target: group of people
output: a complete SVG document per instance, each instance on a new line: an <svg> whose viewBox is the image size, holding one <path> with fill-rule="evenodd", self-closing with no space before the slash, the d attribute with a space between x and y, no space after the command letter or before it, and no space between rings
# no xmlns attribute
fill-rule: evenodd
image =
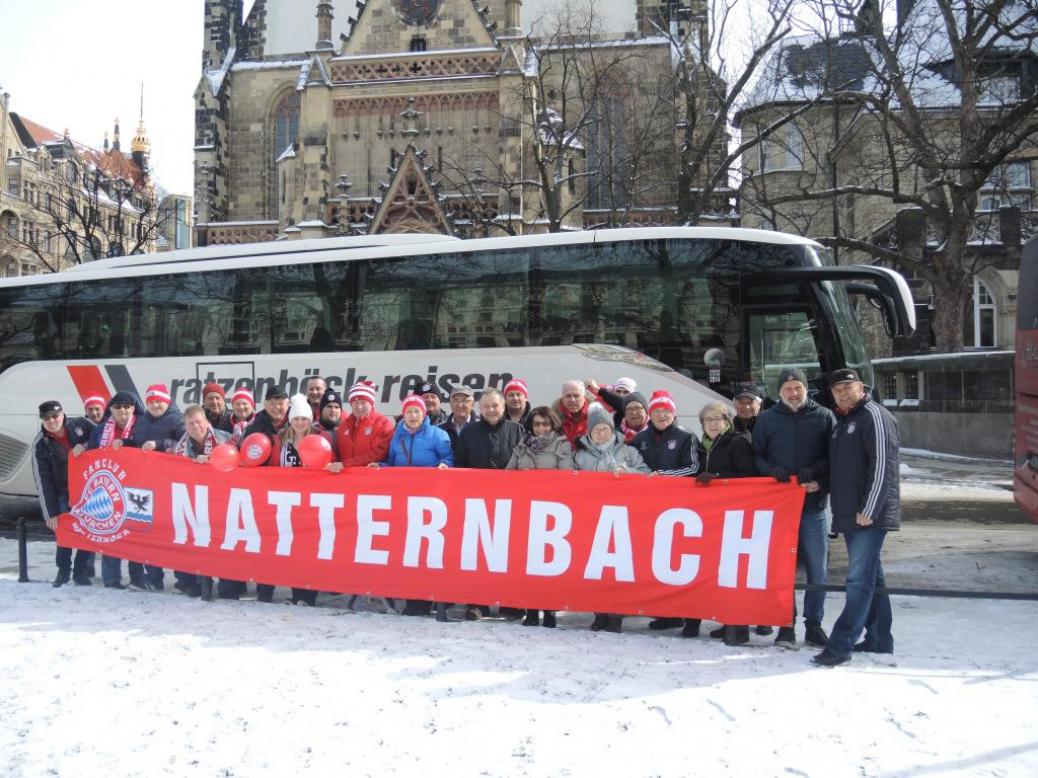
<svg viewBox="0 0 1038 778"><path fill-rule="evenodd" d="M699 410L701 437L678 425L675 398L662 389L645 396L630 377L603 386L592 380L566 380L554 402L533 406L527 384L519 378L481 392L478 402L470 388L457 385L445 399L431 382L405 398L396 421L376 411L377 386L367 380L353 384L345 398L316 375L292 398L280 386L269 389L259 410L249 389L236 389L228 402L223 386L211 382L202 389L202 404L177 410L165 385L149 386L142 406L135 395L119 391L106 402L100 396L86 399L84 418L68 417L57 400L40 404L41 429L33 444L33 462L43 514L50 528L69 507L66 461L84 450L125 446L167 451L205 463L216 446L229 441L236 445L257 432L272 442L268 466L301 467L300 444L309 435L325 436L333 450L332 473L348 467L453 467L514 470L557 469L688 477L706 485L716 478L769 476L786 483L794 476L806 495L799 526L798 561L804 565L809 588L804 597L804 641L823 650L813 660L824 667L843 664L857 651L892 653L891 608L886 594L880 555L886 533L899 528L898 435L895 419L871 397L856 370L839 369L829 377L835 413L810 397L808 377L799 369L787 369L777 378L777 401L765 409L766 394L754 383L739 384L730 403L712 401ZM823 628L829 533L827 505L831 494L832 532L844 535L849 555L845 608L828 636ZM54 585L91 585L94 569L92 553L58 547ZM130 561L130 588L157 591L164 586L164 570ZM522 618L525 625L556 626L554 611L501 609L505 617ZM651 629L680 629L683 637L699 636L700 619L653 618ZM750 625L722 625L709 634L733 646L749 642ZM101 573L105 587L123 588L120 559L104 554ZM596 613L590 629L621 632L622 614ZM775 643L786 646L797 645L795 605L790 624L778 627ZM246 591L246 582L219 580L216 596L237 599ZM176 571L174 587L197 597L201 582L191 574ZM411 599L402 610L405 615L430 615L434 604ZM318 592L293 588L290 602L314 606ZM257 600L271 603L275 587L257 582ZM477 620L490 612L483 606L471 605L466 616ZM772 635L772 626L757 625L757 635ZM446 604L439 604L436 618L446 621Z"/></svg>

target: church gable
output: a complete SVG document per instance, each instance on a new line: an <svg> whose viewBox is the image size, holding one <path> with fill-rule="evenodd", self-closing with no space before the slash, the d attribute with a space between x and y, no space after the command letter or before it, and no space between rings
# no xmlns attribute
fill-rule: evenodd
<svg viewBox="0 0 1038 778"><path fill-rule="evenodd" d="M369 227L369 234L402 233L454 234L433 185L426 174L422 158L425 154L417 151L414 145L408 144L402 156L398 159L393 178L388 185L381 203Z"/></svg>
<svg viewBox="0 0 1038 778"><path fill-rule="evenodd" d="M495 47L497 43L488 20L477 8L472 0L372 0L358 4L358 16L341 52L342 56L363 56L415 51L434 51Z"/></svg>

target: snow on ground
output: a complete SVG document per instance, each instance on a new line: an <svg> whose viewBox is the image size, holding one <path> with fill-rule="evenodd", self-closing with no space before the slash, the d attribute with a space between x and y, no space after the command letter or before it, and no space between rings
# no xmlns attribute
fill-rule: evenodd
<svg viewBox="0 0 1038 778"><path fill-rule="evenodd" d="M588 614L564 614L556 631L497 621L439 624L431 620L344 611L340 598L314 609L250 601L206 603L175 595L16 583L14 542L0 539L0 773L7 776L184 775L218 776L291 775L579 775L1033 776L1038 774L1038 739L1033 728L1038 702L1038 613L1034 603L894 598L896 656L856 656L850 665L828 671L810 666L813 650L787 651L758 636L751 647L729 648L716 641L649 633L645 619L627 619L623 635L590 633ZM52 544L30 543L33 576L51 576ZM843 598L830 596L826 627L837 616Z"/></svg>

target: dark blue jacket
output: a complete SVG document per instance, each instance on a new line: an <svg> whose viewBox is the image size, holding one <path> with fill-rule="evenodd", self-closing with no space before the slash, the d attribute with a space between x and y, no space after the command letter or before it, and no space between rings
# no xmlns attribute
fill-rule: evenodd
<svg viewBox="0 0 1038 778"><path fill-rule="evenodd" d="M872 528L896 531L900 527L899 434L896 420L883 406L867 397L846 415L837 413L836 426L830 438L829 470L834 532L845 532ZM855 522L859 512L873 519L873 524L863 528Z"/></svg>
<svg viewBox="0 0 1038 778"><path fill-rule="evenodd" d="M39 499L45 519L50 519L69 510L68 480L68 463L69 449L46 434L41 427L32 444L33 454L32 464ZM65 426L70 448L79 445L88 445L93 425L88 419L66 417Z"/></svg>
<svg viewBox="0 0 1038 778"><path fill-rule="evenodd" d="M752 438L758 474L773 477L780 469L793 476L807 475L807 480L818 480L822 488L816 492L806 494L804 506L805 510L820 510L826 506L828 487L825 477L828 469L829 438L835 426L835 418L830 410L809 399L797 412L781 401L759 415L753 429Z"/></svg>
<svg viewBox="0 0 1038 778"><path fill-rule="evenodd" d="M699 468L698 450L699 444L698 438L693 434L673 423L661 433L657 432L651 423L634 437L630 445L638 450L642 458L651 471L674 476L690 476L696 474Z"/></svg>
<svg viewBox="0 0 1038 778"><path fill-rule="evenodd" d="M89 449L96 449L100 447L100 443L104 428L111 416L110 401L101 420L93 429L90 434ZM130 437L123 444L133 447L138 447L140 444L136 441L137 430L136 426L147 413L139 401L135 401L135 407L134 411L135 421L135 425Z"/></svg>
<svg viewBox="0 0 1038 778"><path fill-rule="evenodd" d="M391 440L387 456L382 464L391 466L434 467L442 463L453 466L454 460L450 439L446 431L431 425L427 416L416 432L412 433L401 420L397 426Z"/></svg>
<svg viewBox="0 0 1038 778"><path fill-rule="evenodd" d="M132 436L134 446L139 448L144 442L155 441L157 451L167 451L172 449L182 437L185 432L183 417L180 410L175 405L170 405L162 416L156 418L146 411L138 417Z"/></svg>

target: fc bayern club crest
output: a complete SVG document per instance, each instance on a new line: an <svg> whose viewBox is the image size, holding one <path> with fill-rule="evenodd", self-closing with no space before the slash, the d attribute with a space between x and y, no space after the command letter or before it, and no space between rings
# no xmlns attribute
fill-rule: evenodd
<svg viewBox="0 0 1038 778"><path fill-rule="evenodd" d="M430 22L439 10L442 0L394 0L394 4L401 19L408 25L424 25Z"/></svg>
<svg viewBox="0 0 1038 778"><path fill-rule="evenodd" d="M153 493L149 490L126 488L110 470L99 470L90 475L83 488L80 500L71 508L70 513L77 523L77 529L98 542L112 542L126 535L123 525L128 520L150 524L153 518L152 509Z"/></svg>

